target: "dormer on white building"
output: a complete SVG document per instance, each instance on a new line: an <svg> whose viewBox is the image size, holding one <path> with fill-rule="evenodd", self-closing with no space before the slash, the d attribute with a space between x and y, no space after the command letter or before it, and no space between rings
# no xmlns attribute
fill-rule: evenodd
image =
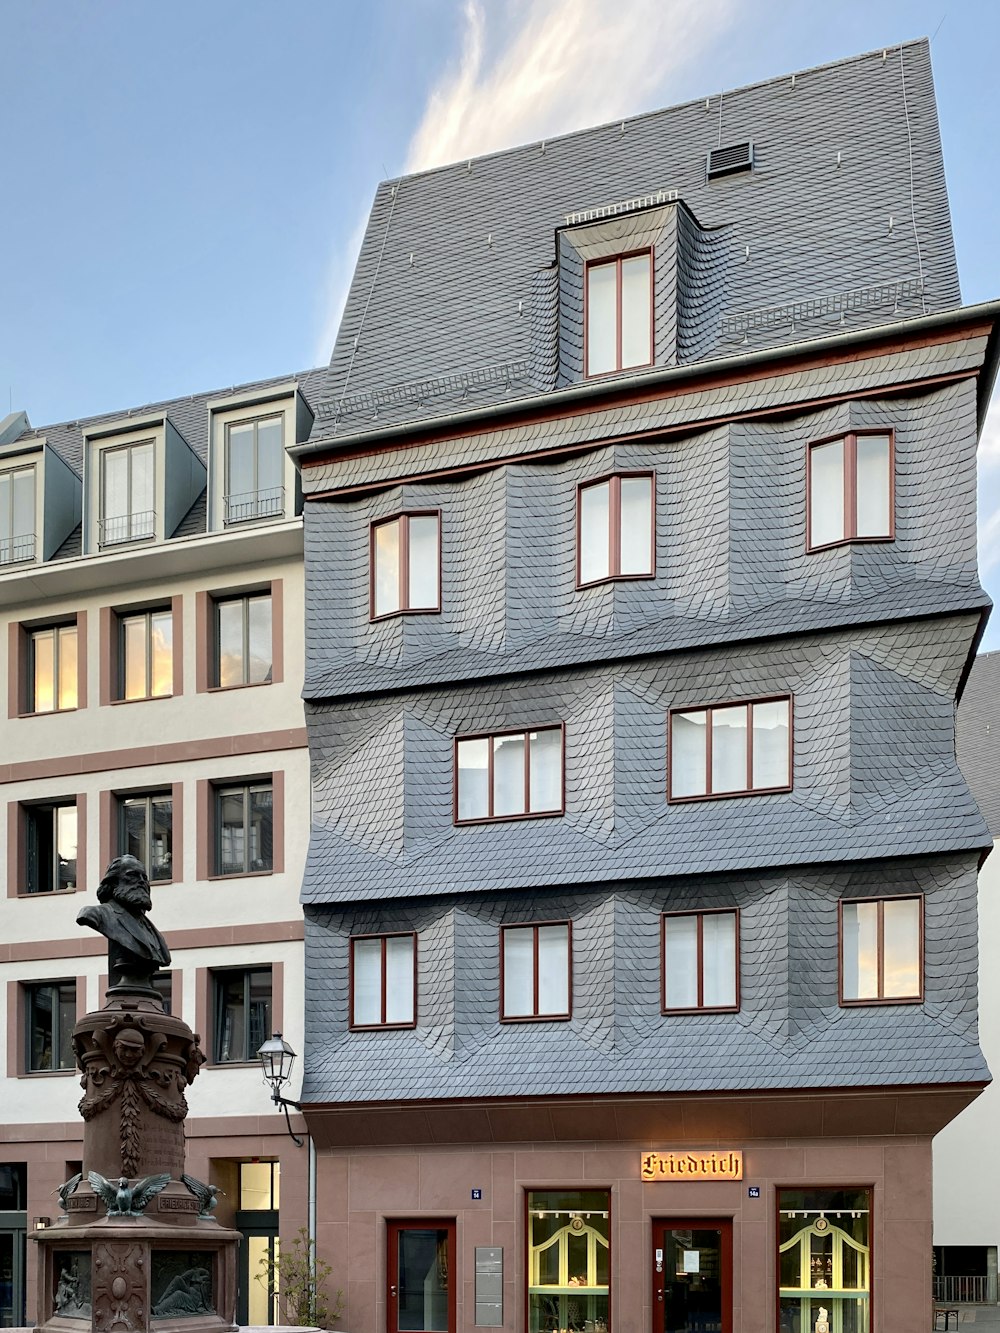
<svg viewBox="0 0 1000 1333"><path fill-rule="evenodd" d="M78 476L42 436L33 436L26 414L17 412L0 421L0 573L12 567L51 559L79 522L81 511L81 484Z"/></svg>
<svg viewBox="0 0 1000 1333"><path fill-rule="evenodd" d="M301 493L297 471L287 452L288 446L308 438L314 416L294 381L216 399L208 404L210 420L209 530L217 531L240 525L291 518L301 512Z"/></svg>

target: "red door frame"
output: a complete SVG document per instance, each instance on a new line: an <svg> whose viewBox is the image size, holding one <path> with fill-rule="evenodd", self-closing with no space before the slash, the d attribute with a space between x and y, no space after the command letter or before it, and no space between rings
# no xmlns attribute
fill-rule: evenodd
<svg viewBox="0 0 1000 1333"><path fill-rule="evenodd" d="M387 1221L386 1276L386 1333L398 1333L398 1237L400 1232L408 1230L443 1230L447 1232L448 1270L448 1333L457 1333L456 1306L457 1279L456 1266L457 1258L456 1223L454 1218L407 1218Z"/></svg>
<svg viewBox="0 0 1000 1333"><path fill-rule="evenodd" d="M665 1274L656 1274L655 1253L658 1237L661 1248L666 1249L663 1239L663 1232L681 1230L716 1230L720 1231L720 1256L722 1333L733 1333L733 1217L703 1217L691 1218L653 1217L652 1222L652 1245L651 1249L653 1333L659 1333L661 1326L656 1314L658 1306L662 1308L662 1293Z"/></svg>

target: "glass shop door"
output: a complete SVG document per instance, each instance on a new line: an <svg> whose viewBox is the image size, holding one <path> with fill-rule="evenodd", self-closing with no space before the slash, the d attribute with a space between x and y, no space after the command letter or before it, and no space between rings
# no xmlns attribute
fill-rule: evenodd
<svg viewBox="0 0 1000 1333"><path fill-rule="evenodd" d="M455 1221L421 1221L388 1223L387 1277L387 1333L456 1333Z"/></svg>
<svg viewBox="0 0 1000 1333"><path fill-rule="evenodd" d="M732 1333L732 1219L703 1219L685 1220L668 1219L653 1221L653 1333Z"/></svg>

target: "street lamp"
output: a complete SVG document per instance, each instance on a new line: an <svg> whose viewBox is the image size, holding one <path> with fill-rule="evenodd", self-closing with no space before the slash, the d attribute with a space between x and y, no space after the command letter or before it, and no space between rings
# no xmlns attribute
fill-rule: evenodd
<svg viewBox="0 0 1000 1333"><path fill-rule="evenodd" d="M289 1135L298 1147L303 1147L303 1140L292 1132L290 1121L289 1106L301 1111L300 1103L281 1096L281 1087L289 1080L296 1055L293 1049L283 1038L281 1032L275 1032L257 1051L265 1080L270 1086L273 1103L284 1108Z"/></svg>

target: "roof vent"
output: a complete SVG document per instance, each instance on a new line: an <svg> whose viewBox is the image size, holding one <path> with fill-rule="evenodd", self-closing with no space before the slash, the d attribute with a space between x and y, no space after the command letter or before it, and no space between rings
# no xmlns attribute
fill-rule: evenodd
<svg viewBox="0 0 1000 1333"><path fill-rule="evenodd" d="M708 152L706 173L709 178L753 169L753 145L751 141L741 143L715 149Z"/></svg>

